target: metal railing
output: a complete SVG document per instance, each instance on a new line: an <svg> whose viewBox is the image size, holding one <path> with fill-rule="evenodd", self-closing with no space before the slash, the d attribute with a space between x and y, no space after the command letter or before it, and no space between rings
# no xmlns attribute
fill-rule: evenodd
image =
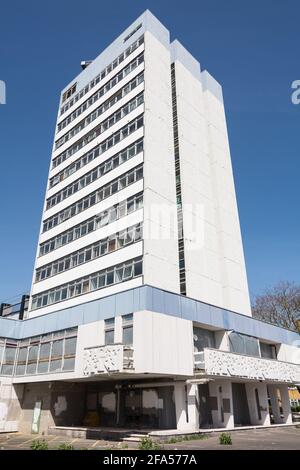
<svg viewBox="0 0 300 470"><path fill-rule="evenodd" d="M13 316L14 318L18 318L19 320L23 320L25 312L28 310L29 299L29 295L23 295L20 301L15 303L1 303L0 306L0 317L9 317Z"/></svg>

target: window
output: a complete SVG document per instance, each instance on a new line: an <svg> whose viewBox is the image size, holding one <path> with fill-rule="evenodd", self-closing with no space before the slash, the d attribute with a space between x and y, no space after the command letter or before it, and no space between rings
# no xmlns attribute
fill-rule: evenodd
<svg viewBox="0 0 300 470"><path fill-rule="evenodd" d="M106 281L106 285L112 285L114 282L114 270L109 270L111 271L107 271Z"/></svg>
<svg viewBox="0 0 300 470"><path fill-rule="evenodd" d="M28 357L26 370L26 374L28 375L35 374L37 365L38 353L39 346L37 345L32 345L34 346L30 346L28 352Z"/></svg>
<svg viewBox="0 0 300 470"><path fill-rule="evenodd" d="M76 83L70 87L63 95L62 98L62 102L66 101L68 99L76 92Z"/></svg>
<svg viewBox="0 0 300 470"><path fill-rule="evenodd" d="M26 347L20 347L19 350L17 363L16 372L17 375L24 375L25 373L26 364L27 356L27 352L28 348Z"/></svg>
<svg viewBox="0 0 300 470"><path fill-rule="evenodd" d="M142 275L142 261L139 261L134 264L134 275L135 277L138 276Z"/></svg>
<svg viewBox="0 0 300 470"><path fill-rule="evenodd" d="M130 211L137 210L143 206L143 195L140 193L132 197L113 206L79 225L74 227L66 232L62 233L40 245L40 251L39 255L42 256L83 236L99 228L125 216ZM49 270L47 275L56 275L58 270L57 260L54 265L52 263L53 269ZM41 280L40 273L46 268L44 266L36 270L36 281ZM72 264L73 268L78 262L78 260L73 253ZM79 252L78 251L76 255L77 257ZM66 263L65 268L66 270Z"/></svg>
<svg viewBox="0 0 300 470"><path fill-rule="evenodd" d="M51 344L52 343L49 342L41 344L40 349L39 355L39 359L37 371L39 373L44 373L48 372L51 347Z"/></svg>
<svg viewBox="0 0 300 470"><path fill-rule="evenodd" d="M260 347L261 357L263 358L276 359L276 348L274 345L261 342L260 343Z"/></svg>
<svg viewBox="0 0 300 470"><path fill-rule="evenodd" d="M115 319L113 318L109 318L111 319L106 319L104 324L105 332L105 345L114 344L114 337Z"/></svg>
<svg viewBox="0 0 300 470"><path fill-rule="evenodd" d="M242 354L259 357L260 355L259 347L259 343L258 339L250 336L245 335L235 332L229 332L229 339L230 351L235 353Z"/></svg>
<svg viewBox="0 0 300 470"><path fill-rule="evenodd" d="M133 314L130 314L122 316L123 337L123 341L122 341L124 345L131 346L133 343Z"/></svg>
<svg viewBox="0 0 300 470"><path fill-rule="evenodd" d="M67 371L74 370L77 338L77 328L69 328L71 329L58 331L41 336L20 341L17 345L18 347L18 353L16 363L16 375L30 375L43 373ZM12 358L10 351L7 355ZM13 367L13 362L10 366Z"/></svg>
<svg viewBox="0 0 300 470"><path fill-rule="evenodd" d="M43 292L34 296L33 295L32 308L33 310L45 305L49 305L66 299L61 296L62 292L67 292L67 299L86 293L92 290L92 285L95 285L94 277L98 276L98 287L99 289L109 285L115 284L118 282L123 282L133 277L142 275L142 258L139 257L101 271L97 273L94 273L87 277L81 278L71 283L60 286L47 292ZM41 304L39 299L47 299L46 304ZM92 278L93 280L93 284L89 283ZM118 277L116 274L118 271ZM53 295L54 291L56 295Z"/></svg>
<svg viewBox="0 0 300 470"><path fill-rule="evenodd" d="M133 29L135 30L133 30L125 37L123 41L124 43L131 37L142 27L142 23L138 25Z"/></svg>
<svg viewBox="0 0 300 470"><path fill-rule="evenodd" d="M64 222L106 198L107 198L111 195L112 185L120 190L135 182L143 178L143 165L138 165L135 169L128 172L109 183L68 207L47 219L43 223L43 232L49 231L52 227ZM83 226L85 230L86 232L86 226Z"/></svg>
<svg viewBox="0 0 300 470"><path fill-rule="evenodd" d="M124 268L123 274L123 278L124 280L129 279L132 277L132 273L133 267L132 265L126 265Z"/></svg>
<svg viewBox="0 0 300 470"><path fill-rule="evenodd" d="M1 374L4 375L11 375L13 374L15 358L17 349L17 343L12 340L6 340L5 345L5 347L3 355L3 360L1 370Z"/></svg>
<svg viewBox="0 0 300 470"><path fill-rule="evenodd" d="M51 360L54 358L55 358L58 356L62 356L63 348L63 340L57 340L59 341L54 341L52 345Z"/></svg>
<svg viewBox="0 0 300 470"><path fill-rule="evenodd" d="M212 331L197 327L194 327L193 330L194 346L194 350L195 352L199 352L203 351L204 348L214 348L216 347L215 342L215 336L213 331Z"/></svg>
<svg viewBox="0 0 300 470"><path fill-rule="evenodd" d="M76 337L72 337L70 338L66 338L65 340L65 344L64 355L67 356L74 356L76 351L76 347L77 339Z"/></svg>
<svg viewBox="0 0 300 470"><path fill-rule="evenodd" d="M126 114L129 112L131 112L143 103L143 93L142 93L135 97L128 103L115 112L110 116L85 135L52 160L52 167L54 168L70 157L86 145L104 132L112 126L118 121ZM68 133L58 143L58 147L57 148L65 142L72 136ZM80 126L76 128L78 133L81 129L83 124L79 125Z"/></svg>

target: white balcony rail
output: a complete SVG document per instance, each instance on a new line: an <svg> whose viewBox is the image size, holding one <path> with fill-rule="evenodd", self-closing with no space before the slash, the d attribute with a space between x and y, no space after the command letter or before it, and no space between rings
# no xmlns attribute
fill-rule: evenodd
<svg viewBox="0 0 300 470"><path fill-rule="evenodd" d="M213 376L233 377L256 380L273 382L300 383L300 365L276 360L250 356L209 348L206 348L201 352L194 353L194 361L195 369L200 371L206 375Z"/></svg>
<svg viewBox="0 0 300 470"><path fill-rule="evenodd" d="M125 346L122 344L115 344L109 345L85 348L83 362L83 375L88 376L104 374L109 374L121 372L133 369L133 348L130 346Z"/></svg>

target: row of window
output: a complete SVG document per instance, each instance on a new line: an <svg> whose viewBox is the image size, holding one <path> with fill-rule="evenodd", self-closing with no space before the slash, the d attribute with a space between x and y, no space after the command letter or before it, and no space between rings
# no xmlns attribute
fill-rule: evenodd
<svg viewBox="0 0 300 470"><path fill-rule="evenodd" d="M62 97L62 102L64 102L68 99L76 92L77 84L76 82L75 84L74 84L65 92L64 93Z"/></svg>
<svg viewBox="0 0 300 470"><path fill-rule="evenodd" d="M128 215L133 212L143 207L143 193L139 193L120 202L103 211L96 215L48 240L40 245L39 256L42 256L47 254L86 235Z"/></svg>
<svg viewBox="0 0 300 470"><path fill-rule="evenodd" d="M131 37L142 27L142 23L141 23L135 27L134 30L133 30L125 37L123 41L124 43Z"/></svg>
<svg viewBox="0 0 300 470"><path fill-rule="evenodd" d="M55 145L55 149L57 149L67 142L104 113L117 103L124 97L133 90L140 84L144 82L144 73L141 73L133 79L111 97L89 114L82 120L67 132L60 138L57 141Z"/></svg>
<svg viewBox="0 0 300 470"><path fill-rule="evenodd" d="M33 310L67 300L71 298L97 290L123 282L142 275L142 256L125 262L105 269L55 288L45 291L33 296L32 301L32 310Z"/></svg>
<svg viewBox="0 0 300 470"><path fill-rule="evenodd" d="M133 343L133 314L127 314L122 316L122 338L121 343L126 346L131 346ZM115 343L115 318L105 319L104 324L105 341L105 345L110 345Z"/></svg>
<svg viewBox="0 0 300 470"><path fill-rule="evenodd" d="M133 144L107 160L67 186L63 189L47 199L46 210L54 206L77 192L95 181L104 175L108 173L121 165L135 156L143 150L143 139L139 139L138 141Z"/></svg>
<svg viewBox="0 0 300 470"><path fill-rule="evenodd" d="M2 375L32 375L38 373L42 373L68 371L74 371L77 338L77 328L68 329L44 335L26 339L18 342L13 340L0 341L0 369Z"/></svg>
<svg viewBox="0 0 300 470"><path fill-rule="evenodd" d="M85 101L77 108L62 121L58 124L57 128L57 132L59 132L72 122L75 119L91 106L109 91L118 83L142 63L144 62L144 54L142 53L132 61L124 68L117 74L113 77L103 86L98 90L89 98Z"/></svg>
<svg viewBox="0 0 300 470"><path fill-rule="evenodd" d="M272 359L276 359L276 349L274 345L261 342L258 338L238 333L232 330L228 335L229 341L230 352L252 356ZM197 327L193 327L194 343L194 352L201 352L205 348L216 348L215 332Z"/></svg>
<svg viewBox="0 0 300 470"><path fill-rule="evenodd" d="M104 238L86 247L76 251L66 256L41 267L36 270L36 274L35 283L61 273L78 266L98 258L141 240L142 236L142 226L140 223Z"/></svg>
<svg viewBox="0 0 300 470"><path fill-rule="evenodd" d="M274 345L269 344L260 342L257 338L232 331L228 334L229 340L230 352L241 354L272 359L276 359L276 349Z"/></svg>
<svg viewBox="0 0 300 470"><path fill-rule="evenodd" d="M134 42L121 54L111 63L103 70L90 82L71 99L65 105L61 107L60 111L60 115L64 114L67 110L87 93L102 80L113 70L128 57L141 45L144 43L144 39L142 35L139 39Z"/></svg>
<svg viewBox="0 0 300 470"><path fill-rule="evenodd" d="M119 142L143 126L143 115L141 115L124 126L116 132L96 146L91 150L80 157L61 171L51 178L50 177L49 184L50 188L54 186L70 176L77 171L98 157L111 148Z"/></svg>
<svg viewBox="0 0 300 470"><path fill-rule="evenodd" d="M180 162L179 148L178 127L177 101L176 94L176 85L175 66L173 63L171 66L171 75L172 97L173 130L174 151L175 163L176 189L177 217L178 215L178 242L179 264L179 274L180 292L182 295L186 295L186 278L185 261L184 242L183 225L182 202L181 185Z"/></svg>
<svg viewBox="0 0 300 470"><path fill-rule="evenodd" d="M75 203L60 211L53 216L44 221L43 226L43 232L45 232L77 215L100 202L143 178L143 166L142 164L138 166L115 179L81 199L75 202Z"/></svg>
<svg viewBox="0 0 300 470"><path fill-rule="evenodd" d="M141 93L127 103L116 111L110 116L83 137L73 144L67 149L55 158L53 160L52 164L54 169L61 163L72 156L74 154L111 127L138 107L144 102L144 97L143 93Z"/></svg>

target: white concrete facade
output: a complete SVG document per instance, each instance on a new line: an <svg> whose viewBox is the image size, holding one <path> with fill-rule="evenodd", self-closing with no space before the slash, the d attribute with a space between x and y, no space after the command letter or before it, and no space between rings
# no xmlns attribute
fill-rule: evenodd
<svg viewBox="0 0 300 470"><path fill-rule="evenodd" d="M128 28L62 91L33 277L28 318L21 322L0 318L0 431L15 428L31 432L34 410L42 406L39 432L47 433L53 425L92 425L155 429L175 429L179 432L195 432L207 428L228 428L244 425L290 424L292 419L287 392L289 385L300 383L300 361L297 334L252 319L247 280L221 87L177 41L170 43L170 33L148 10Z"/></svg>
<svg viewBox="0 0 300 470"><path fill-rule="evenodd" d="M170 43L169 32L147 11L128 30L136 25L143 25L125 42L123 34L101 54L62 91L59 109L37 253L33 276L29 316L41 315L141 285L146 284L177 293L181 292L181 264L185 265L185 294L193 298L246 315L251 315L245 265L241 238L221 87L207 72L201 72L199 63L176 41ZM136 243L74 265L73 255L80 250L84 250L94 243L129 227L140 222L143 226L142 243ZM124 282L114 282L106 287L94 289L89 279L79 296L70 284L78 282L97 272L137 258L141 258L143 266L140 275ZM141 208L82 235L80 225L137 194L142 194L143 200ZM142 142L142 150L95 179L92 172L135 143L138 139ZM144 125L104 149L101 154L90 160L89 155L127 125L140 117ZM130 181L110 193L105 187L139 166L144 174L134 182ZM177 214L178 204L182 205L184 247L180 256L179 229ZM174 112L177 116L179 167L175 166L174 147ZM141 98L139 103L122 114L118 111L134 101ZM75 85L77 89L66 99L64 94ZM141 77L132 89L127 88L137 77ZM171 66L174 66L175 86L172 81ZM178 202L178 184L182 202ZM56 292L66 286L63 293Z"/></svg>

